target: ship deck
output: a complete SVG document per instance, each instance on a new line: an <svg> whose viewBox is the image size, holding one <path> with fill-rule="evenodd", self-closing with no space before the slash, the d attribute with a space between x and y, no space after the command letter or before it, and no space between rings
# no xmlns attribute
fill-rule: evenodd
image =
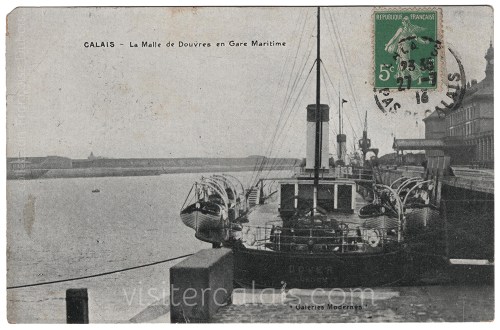
<svg viewBox="0 0 500 330"><path fill-rule="evenodd" d="M250 212L248 216L249 221L247 225L255 226L278 225L282 225L282 221L279 215L278 209L279 207L279 203L277 194L275 194L263 204L256 205ZM358 193L356 193L356 207L353 213L337 212L329 212L326 217L342 222L360 224L365 220L359 218L358 213L360 208L369 203Z"/></svg>
<svg viewBox="0 0 500 330"><path fill-rule="evenodd" d="M268 240L270 235L272 226L283 226L283 222L279 214L279 202L277 193L270 198L266 200L264 204L260 204L253 207L247 216L249 221L243 224L243 229L241 233L244 245L250 249L267 249L263 244L259 244L259 240L262 243ZM327 218L334 219L338 222L342 222L348 224L351 229L363 224L368 219L363 219L358 216L358 212L360 208L368 203L359 193L356 193L356 206L353 213L339 212L330 212L326 214Z"/></svg>

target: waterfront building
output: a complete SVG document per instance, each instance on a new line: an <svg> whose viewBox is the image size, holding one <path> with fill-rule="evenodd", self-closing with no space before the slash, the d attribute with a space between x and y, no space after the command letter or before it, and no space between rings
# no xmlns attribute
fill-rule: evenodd
<svg viewBox="0 0 500 330"><path fill-rule="evenodd" d="M485 78L479 82L475 79L467 83L465 95L461 103L460 107L444 115L436 110L423 120L425 124L425 139L395 139L393 147L398 153L407 150L425 150L426 158L433 157L443 157L452 165L465 165L479 167L493 168L494 164L494 78L494 50L491 41L485 57L486 61Z"/></svg>
<svg viewBox="0 0 500 330"><path fill-rule="evenodd" d="M446 116L446 132L445 141L459 141L467 146L472 146L473 153L472 162L481 167L486 167L493 168L494 154L494 81L494 66L493 62L494 54L494 49L490 42L490 46L485 56L487 63L485 72L486 76L480 83L474 79L467 85L466 94L460 107Z"/></svg>

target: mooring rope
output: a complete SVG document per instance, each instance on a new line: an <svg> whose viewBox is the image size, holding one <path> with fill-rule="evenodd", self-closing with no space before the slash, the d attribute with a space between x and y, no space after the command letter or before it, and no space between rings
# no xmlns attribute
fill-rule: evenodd
<svg viewBox="0 0 500 330"><path fill-rule="evenodd" d="M193 255L193 253L172 258L168 259L147 264L116 270L102 273L91 275L79 277L60 280L45 282L39 283L14 286L7 287L7 289L14 289L21 288L38 286L51 284L78 280L85 279L102 276L116 273L121 272L137 269L159 264L183 258Z"/></svg>

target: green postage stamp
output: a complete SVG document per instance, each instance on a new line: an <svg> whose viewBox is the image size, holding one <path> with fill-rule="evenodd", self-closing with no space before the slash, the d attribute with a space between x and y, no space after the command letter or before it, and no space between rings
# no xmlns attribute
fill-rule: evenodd
<svg viewBox="0 0 500 330"><path fill-rule="evenodd" d="M440 70L443 65L443 43L441 29L441 13L439 9L387 9L373 10L374 82L375 89L397 89L401 91L412 89L425 89L434 90L439 89Z"/></svg>

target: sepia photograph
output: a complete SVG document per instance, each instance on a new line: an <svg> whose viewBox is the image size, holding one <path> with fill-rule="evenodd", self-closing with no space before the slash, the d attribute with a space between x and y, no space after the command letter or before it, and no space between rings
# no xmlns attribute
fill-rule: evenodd
<svg viewBox="0 0 500 330"><path fill-rule="evenodd" d="M430 6L180 7L16 7L6 17L6 315L10 324L239 323L493 322L495 318L494 262L494 9L490 6Z"/></svg>

